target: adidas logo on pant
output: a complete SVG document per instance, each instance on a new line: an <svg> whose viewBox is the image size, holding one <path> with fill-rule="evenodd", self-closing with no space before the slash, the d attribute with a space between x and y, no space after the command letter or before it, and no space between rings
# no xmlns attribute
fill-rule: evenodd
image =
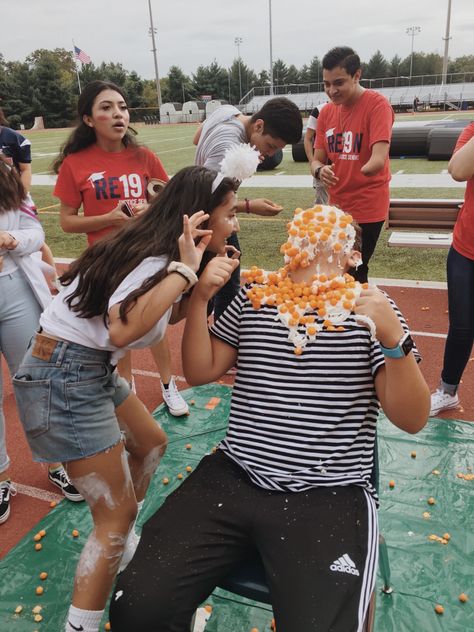
<svg viewBox="0 0 474 632"><path fill-rule="evenodd" d="M355 564L349 556L348 554L345 554L339 558L332 563L329 570L333 571L345 573L357 576L359 576L359 572Z"/></svg>

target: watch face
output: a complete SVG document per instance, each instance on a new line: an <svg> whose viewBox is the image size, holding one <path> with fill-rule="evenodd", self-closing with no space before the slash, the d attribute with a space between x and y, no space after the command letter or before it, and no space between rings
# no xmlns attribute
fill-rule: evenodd
<svg viewBox="0 0 474 632"><path fill-rule="evenodd" d="M409 355L407 354L414 348L414 344L413 340L409 334L408 333L406 337L401 344L401 347L405 355Z"/></svg>

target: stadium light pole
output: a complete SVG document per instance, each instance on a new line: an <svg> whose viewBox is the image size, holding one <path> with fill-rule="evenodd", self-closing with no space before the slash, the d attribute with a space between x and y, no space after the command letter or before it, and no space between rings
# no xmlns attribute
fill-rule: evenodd
<svg viewBox="0 0 474 632"><path fill-rule="evenodd" d="M270 95L274 95L273 72L273 68L272 45L272 0L269 0L269 43L270 65L270 70L269 74L270 78Z"/></svg>
<svg viewBox="0 0 474 632"><path fill-rule="evenodd" d="M242 100L242 93L241 72L241 63L240 50L240 46L243 42L243 38L239 37L235 37L234 42L236 44L238 53L238 57L239 79L239 86L240 100Z"/></svg>
<svg viewBox="0 0 474 632"><path fill-rule="evenodd" d="M412 38L411 47L410 71L409 76L410 80L410 84L411 86L412 71L413 65L414 43L414 39L415 35L417 35L421 32L421 28L418 26L411 26L406 29L406 33Z"/></svg>
<svg viewBox="0 0 474 632"><path fill-rule="evenodd" d="M160 84L158 68L156 49L155 36L155 29L153 23L153 18L151 4L151 0L148 0L148 4L150 21L150 30L152 41L152 50L154 58L155 76L156 83L157 97L158 107L161 107L162 103L161 87Z"/></svg>
<svg viewBox="0 0 474 632"><path fill-rule="evenodd" d="M445 42L444 55L443 61L442 76L442 84L445 84L447 80L448 55L449 48L450 32L451 7L451 0L448 0L448 6L446 28L445 37L443 38Z"/></svg>

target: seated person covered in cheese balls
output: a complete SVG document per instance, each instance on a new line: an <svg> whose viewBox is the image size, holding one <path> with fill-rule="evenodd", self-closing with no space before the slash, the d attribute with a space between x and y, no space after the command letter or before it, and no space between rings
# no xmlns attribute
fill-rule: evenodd
<svg viewBox="0 0 474 632"><path fill-rule="evenodd" d="M424 428L430 408L429 390L417 365L417 355L403 318L393 302L380 289L360 285L344 271L358 264L361 255L353 249L356 233L351 217L335 207L320 206L305 210L297 209L288 227L288 240L282 247L286 264L274 274L252 268L246 285L208 332L206 304L227 279L229 260L220 256L210 260L190 298L183 344L183 364L187 382L196 385L214 381L238 364L227 433L215 453L205 456L197 468L145 525L136 555L118 583L111 601L111 622L113 631L157 629L161 632L185 632L197 607L240 562L258 553L265 569L278 632L349 632L361 630L374 585L378 539L376 491L371 484L377 416L380 405L393 424L411 434Z"/></svg>

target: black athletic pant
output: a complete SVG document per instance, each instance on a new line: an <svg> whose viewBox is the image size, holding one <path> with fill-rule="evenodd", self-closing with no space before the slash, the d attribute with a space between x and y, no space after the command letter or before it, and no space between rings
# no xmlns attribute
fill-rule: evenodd
<svg viewBox="0 0 474 632"><path fill-rule="evenodd" d="M379 236L385 221L380 222L366 223L360 223L362 234L362 245L361 249L362 259L362 264L357 269L354 268L348 271L359 282L364 283L368 281L368 264L376 247Z"/></svg>
<svg viewBox="0 0 474 632"><path fill-rule="evenodd" d="M443 368L441 377L444 382L450 385L459 385L462 376L471 354L474 340L474 261L465 257L451 247L447 260L448 302L449 306L449 329L445 347Z"/></svg>
<svg viewBox="0 0 474 632"><path fill-rule="evenodd" d="M219 450L215 455L204 457L197 469L165 502L144 526L140 543L133 560L119 579L111 600L110 619L114 632L188 632L192 614L236 564L259 551L271 592L277 632L355 632L360 630L374 585L378 538L377 519L374 501L365 490L357 486L316 488L306 492L277 492L265 490L253 484L243 470Z"/></svg>

